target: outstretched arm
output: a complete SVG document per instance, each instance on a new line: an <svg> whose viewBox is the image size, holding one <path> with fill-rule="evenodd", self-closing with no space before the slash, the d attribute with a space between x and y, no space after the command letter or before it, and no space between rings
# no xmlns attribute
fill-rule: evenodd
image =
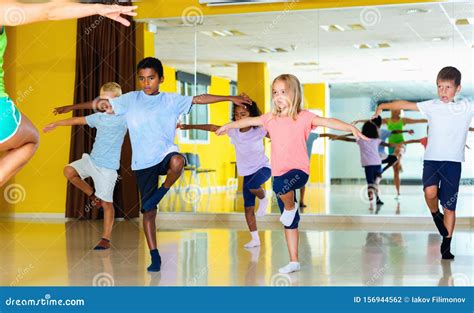
<svg viewBox="0 0 474 313"><path fill-rule="evenodd" d="M428 122L427 119L416 119L406 118L401 119L403 120L404 124L413 124L426 123Z"/></svg>
<svg viewBox="0 0 474 313"><path fill-rule="evenodd" d="M258 126L262 126L263 124L260 117L252 117L248 118L242 119L241 120L229 123L219 128L216 132L217 135L223 135L227 133L229 129L239 129L249 127Z"/></svg>
<svg viewBox="0 0 474 313"><path fill-rule="evenodd" d="M469 130L470 131L474 131L474 127L470 127Z"/></svg>
<svg viewBox="0 0 474 313"><path fill-rule="evenodd" d="M335 137L331 138L331 140L338 141L352 142L356 142L356 139L344 137Z"/></svg>
<svg viewBox="0 0 474 313"><path fill-rule="evenodd" d="M101 112L114 113L112 107L110 103L107 99L99 99L99 98L92 101L90 101L78 104L59 107L53 109L53 114L55 115L68 113L74 110L83 110L87 109Z"/></svg>
<svg viewBox="0 0 474 313"><path fill-rule="evenodd" d="M412 135L415 133L414 130L410 129L411 130L394 130L390 132L393 134L397 134L408 133Z"/></svg>
<svg viewBox="0 0 474 313"><path fill-rule="evenodd" d="M354 135L355 138L363 139L364 140L368 140L368 138L363 135L355 126L351 125L337 119L331 118L325 118L317 116L313 118L312 123L313 126L318 126L325 127L337 130L345 131L350 132Z"/></svg>
<svg viewBox="0 0 474 313"><path fill-rule="evenodd" d="M87 122L85 117L75 117L73 118L66 119L64 120L60 120L49 124L44 127L43 130L44 133L48 133L57 128L55 127L62 126L66 126L83 125L87 125Z"/></svg>
<svg viewBox="0 0 474 313"><path fill-rule="evenodd" d="M401 142L398 144L408 144L417 143L421 143L421 139L412 139L414 140L403 141L405 142Z"/></svg>
<svg viewBox="0 0 474 313"><path fill-rule="evenodd" d="M215 132L221 127L216 125L210 124L198 125L180 124L178 126L179 129L186 130L190 130L194 129L212 132Z"/></svg>
<svg viewBox="0 0 474 313"><path fill-rule="evenodd" d="M138 6L128 6L97 4L84 4L73 1L61 1L55 0L44 3L36 3L28 4L13 0L11 1L3 1L0 4L0 25L11 26L17 26L41 21L62 20L80 18L95 15L100 15L118 22L126 26L130 26L130 22L121 15L133 16L137 16L136 10Z"/></svg>
<svg viewBox="0 0 474 313"><path fill-rule="evenodd" d="M224 102L229 101L234 103L237 105L241 106L252 105L252 100L245 94L243 94L239 96L222 96L206 94L205 94L193 97L193 99L192 103L195 104L207 104L219 102Z"/></svg>
<svg viewBox="0 0 474 313"><path fill-rule="evenodd" d="M383 110L408 110L419 111L416 103L407 101L400 100L389 103L385 103L381 104L377 107L375 114L374 113L373 118L377 117L381 114Z"/></svg>

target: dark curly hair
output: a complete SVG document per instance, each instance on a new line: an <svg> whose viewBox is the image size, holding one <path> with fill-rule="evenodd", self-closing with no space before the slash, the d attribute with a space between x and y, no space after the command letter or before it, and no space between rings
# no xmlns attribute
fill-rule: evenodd
<svg viewBox="0 0 474 313"><path fill-rule="evenodd" d="M363 135L364 135L369 138L375 139L379 138L379 135L378 128L373 122L369 121L363 124L362 131Z"/></svg>
<svg viewBox="0 0 474 313"><path fill-rule="evenodd" d="M258 107L256 103L253 100L251 106L245 106L245 109L249 112L250 116L250 117L254 117L261 116L261 112ZM237 106L237 105L233 103L232 117L232 121L235 121L235 109Z"/></svg>
<svg viewBox="0 0 474 313"><path fill-rule="evenodd" d="M382 124L382 119L379 115L378 117L371 120L371 122L375 124L376 126L380 128Z"/></svg>

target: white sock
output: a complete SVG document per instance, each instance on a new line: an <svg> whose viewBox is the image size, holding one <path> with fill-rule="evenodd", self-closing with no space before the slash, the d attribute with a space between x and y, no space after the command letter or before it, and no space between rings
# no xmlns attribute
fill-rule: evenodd
<svg viewBox="0 0 474 313"><path fill-rule="evenodd" d="M260 247L256 247L253 249L247 249L251 255L251 262L254 263L258 263L260 252Z"/></svg>
<svg viewBox="0 0 474 313"><path fill-rule="evenodd" d="M264 199L259 199L259 204L258 209L256 213L256 217L263 217L266 213L266 212L269 202L267 197L262 198Z"/></svg>
<svg viewBox="0 0 474 313"><path fill-rule="evenodd" d="M258 233L258 231L252 231L254 232L250 232L251 236L252 236L252 240L244 245L245 248L251 248L260 246L260 241Z"/></svg>
<svg viewBox="0 0 474 313"><path fill-rule="evenodd" d="M289 210L285 209L284 210L280 218L281 223L285 226L290 226L293 222L295 218L295 216L297 212L297 208L295 207L293 207L293 208Z"/></svg>
<svg viewBox="0 0 474 313"><path fill-rule="evenodd" d="M286 274L287 274L301 270L300 269L300 263L298 262L289 262L287 265L279 269L279 273Z"/></svg>

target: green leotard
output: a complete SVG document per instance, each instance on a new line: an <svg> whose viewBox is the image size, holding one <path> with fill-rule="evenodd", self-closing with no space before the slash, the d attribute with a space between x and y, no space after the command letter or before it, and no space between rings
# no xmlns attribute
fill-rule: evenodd
<svg viewBox="0 0 474 313"><path fill-rule="evenodd" d="M395 122L390 119L387 120L387 128L389 131L393 131L398 130L403 131L404 127L404 124L403 119L400 118L397 122ZM403 134L404 133L399 133L401 134L393 134L388 138L388 142L391 143L397 144L405 141ZM394 147L389 147L389 154L393 154L395 149Z"/></svg>
<svg viewBox="0 0 474 313"><path fill-rule="evenodd" d="M404 127L404 124L402 119L396 122L393 122L390 118L387 122L387 126L388 130L393 131L400 130L398 131L403 131ZM392 134L389 138L389 143L394 143L396 144L405 141L403 134L404 133L399 133L401 134Z"/></svg>
<svg viewBox="0 0 474 313"><path fill-rule="evenodd" d="M7 44L7 38L4 27L1 27L0 32L0 144L8 140L15 135L19 128L21 121L21 114L14 104L12 100L8 96L5 90L4 80L3 59Z"/></svg>

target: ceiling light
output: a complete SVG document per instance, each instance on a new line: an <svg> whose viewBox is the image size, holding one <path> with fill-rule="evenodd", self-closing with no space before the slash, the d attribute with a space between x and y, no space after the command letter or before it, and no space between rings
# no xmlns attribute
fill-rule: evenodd
<svg viewBox="0 0 474 313"><path fill-rule="evenodd" d="M316 62L295 62L294 65L295 66L299 67L308 66L316 66L320 65Z"/></svg>
<svg viewBox="0 0 474 313"><path fill-rule="evenodd" d="M344 73L340 72L325 72L327 73L323 73L322 75L327 76L332 76L341 75Z"/></svg>
<svg viewBox="0 0 474 313"><path fill-rule="evenodd" d="M371 49L372 47L371 45L367 44L357 44L353 46L357 49Z"/></svg>
<svg viewBox="0 0 474 313"><path fill-rule="evenodd" d="M334 24L332 25L321 25L321 28L328 32L342 32L346 30L342 27L342 26Z"/></svg>
<svg viewBox="0 0 474 313"><path fill-rule="evenodd" d="M237 30L216 30L212 31L201 31L202 34L212 37L225 37L242 36L246 36L246 34L241 32Z"/></svg>
<svg viewBox="0 0 474 313"><path fill-rule="evenodd" d="M413 9L409 9L405 12L408 14L413 14L422 13L420 14L428 13L431 11L427 9L411 8Z"/></svg>
<svg viewBox="0 0 474 313"><path fill-rule="evenodd" d="M382 62L390 62L405 61L409 61L409 58L405 57L401 57L399 58L386 58L382 59Z"/></svg>
<svg viewBox="0 0 474 313"><path fill-rule="evenodd" d="M347 26L353 31L359 31L366 30L366 29L363 25L359 24L351 24Z"/></svg>
<svg viewBox="0 0 474 313"><path fill-rule="evenodd" d="M288 50L281 48L276 48L258 47L254 47L250 50L256 53L262 54L263 53L279 53L288 52Z"/></svg>
<svg viewBox="0 0 474 313"><path fill-rule="evenodd" d="M221 63L223 64L213 64L212 63L211 68L234 68L235 66L235 64L225 63Z"/></svg>
<svg viewBox="0 0 474 313"><path fill-rule="evenodd" d="M467 18L462 18L464 19L456 19L454 23L455 25L462 26L469 25L473 24L471 20Z"/></svg>

